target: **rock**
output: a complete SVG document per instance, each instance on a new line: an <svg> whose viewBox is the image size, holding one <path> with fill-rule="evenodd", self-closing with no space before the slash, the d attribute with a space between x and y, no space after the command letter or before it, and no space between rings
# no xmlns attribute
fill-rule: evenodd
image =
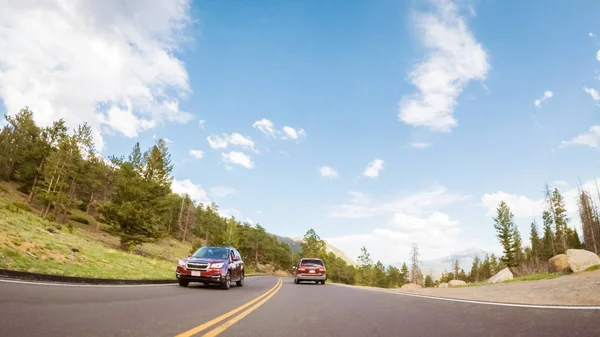
<svg viewBox="0 0 600 337"><path fill-rule="evenodd" d="M448 283L440 283L438 287L441 288L448 288Z"/></svg>
<svg viewBox="0 0 600 337"><path fill-rule="evenodd" d="M55 234L57 231L53 228L49 227L45 229L50 233Z"/></svg>
<svg viewBox="0 0 600 337"><path fill-rule="evenodd" d="M401 289L410 290L414 290L423 288L421 287L423 286L413 283L408 283L403 285L402 285Z"/></svg>
<svg viewBox="0 0 600 337"><path fill-rule="evenodd" d="M514 277L513 273L511 272L509 268L504 268L488 280L488 283L495 283L502 282L513 279Z"/></svg>
<svg viewBox="0 0 600 337"><path fill-rule="evenodd" d="M567 255L565 254L559 254L555 256L548 260L548 269L550 273L557 273L561 272L566 269L569 268L569 264Z"/></svg>
<svg viewBox="0 0 600 337"><path fill-rule="evenodd" d="M466 285L466 282L461 280L450 280L448 284L449 287L457 287Z"/></svg>
<svg viewBox="0 0 600 337"><path fill-rule="evenodd" d="M592 252L586 250L580 249L567 249L567 255L569 266L574 273L585 271L588 268L593 266L600 265L600 257Z"/></svg>
<svg viewBox="0 0 600 337"><path fill-rule="evenodd" d="M77 253L81 251L77 248L73 248L75 247L71 248L72 252L73 252Z"/></svg>

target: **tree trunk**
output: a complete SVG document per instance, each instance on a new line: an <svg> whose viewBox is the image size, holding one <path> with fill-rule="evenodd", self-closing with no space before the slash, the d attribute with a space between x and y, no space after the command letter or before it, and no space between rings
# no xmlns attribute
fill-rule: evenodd
<svg viewBox="0 0 600 337"><path fill-rule="evenodd" d="M186 240L187 233L189 224L190 214L191 213L190 211L191 207L188 207L187 212L187 214L184 229L183 235L182 242L185 242Z"/></svg>
<svg viewBox="0 0 600 337"><path fill-rule="evenodd" d="M92 203L93 203L94 199L94 192L92 192L90 196L90 199L87 205L86 210L86 214L89 215Z"/></svg>
<svg viewBox="0 0 600 337"><path fill-rule="evenodd" d="M32 201L34 196L34 191L38 181L39 175L41 174L43 167L44 162L44 158L42 158L42 159L36 173L27 201L27 202L31 204Z"/></svg>

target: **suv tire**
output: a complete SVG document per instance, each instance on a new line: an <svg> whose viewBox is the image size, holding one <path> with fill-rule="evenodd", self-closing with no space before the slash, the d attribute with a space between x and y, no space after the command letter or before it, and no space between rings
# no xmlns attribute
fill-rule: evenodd
<svg viewBox="0 0 600 337"><path fill-rule="evenodd" d="M240 280L236 281L236 286L239 287L243 287L244 283L244 274L243 271L240 277Z"/></svg>
<svg viewBox="0 0 600 337"><path fill-rule="evenodd" d="M186 280L183 280L179 279L178 282L179 286L183 287L187 287L188 286L190 282Z"/></svg>
<svg viewBox="0 0 600 337"><path fill-rule="evenodd" d="M221 288L225 290L229 290L231 285L231 275L229 271L228 271L224 281L221 284Z"/></svg>

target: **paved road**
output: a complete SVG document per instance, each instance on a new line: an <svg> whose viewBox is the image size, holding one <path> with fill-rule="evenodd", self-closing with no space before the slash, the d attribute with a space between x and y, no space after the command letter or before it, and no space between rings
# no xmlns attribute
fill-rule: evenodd
<svg viewBox="0 0 600 337"><path fill-rule="evenodd" d="M6 283L0 282L0 336L176 336L241 306L272 289L268 296L260 298L266 302L254 301L252 305L202 331L199 336L221 326L221 337L234 336L419 336L600 336L600 310L566 310L519 308L452 302L402 296L331 285L294 285L291 279L284 278L282 287L276 286L279 278L271 277L247 278L244 288L232 288L228 291L200 286L185 289L177 286L125 287L68 287ZM225 323L241 317L238 322Z"/></svg>

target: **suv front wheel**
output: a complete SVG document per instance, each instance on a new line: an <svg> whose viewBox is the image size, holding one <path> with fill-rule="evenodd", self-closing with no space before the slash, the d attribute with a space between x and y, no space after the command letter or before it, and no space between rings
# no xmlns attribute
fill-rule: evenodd
<svg viewBox="0 0 600 337"><path fill-rule="evenodd" d="M179 286L183 287L187 287L189 285L189 281L185 280L183 280L179 279L178 282Z"/></svg>
<svg viewBox="0 0 600 337"><path fill-rule="evenodd" d="M236 286L239 287L243 287L244 283L244 273L242 273L240 279L241 280L236 281Z"/></svg>
<svg viewBox="0 0 600 337"><path fill-rule="evenodd" d="M229 271L228 271L224 281L222 282L221 287L222 289L226 290L230 289L231 283L231 275Z"/></svg>

